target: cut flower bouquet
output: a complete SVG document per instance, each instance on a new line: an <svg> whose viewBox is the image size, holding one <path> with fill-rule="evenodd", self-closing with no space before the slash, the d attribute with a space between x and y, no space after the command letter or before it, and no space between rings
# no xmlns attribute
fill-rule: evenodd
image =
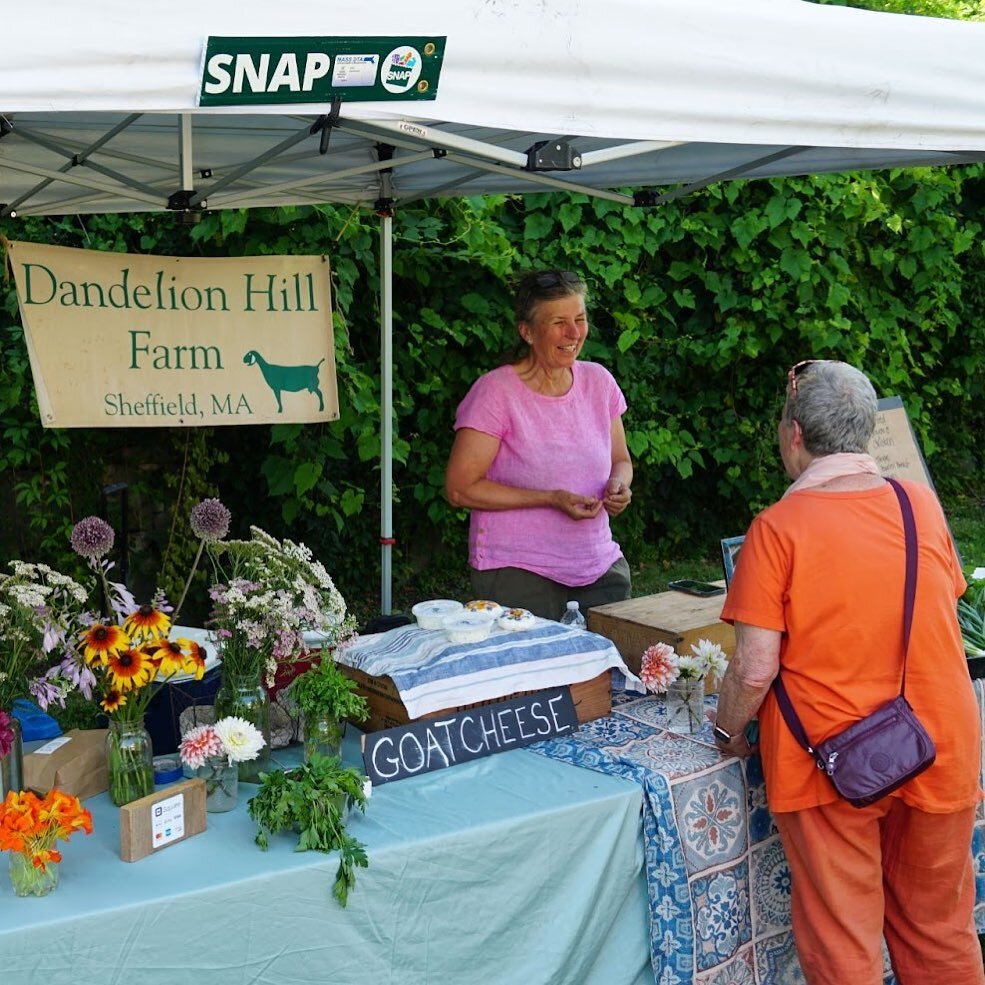
<svg viewBox="0 0 985 985"><path fill-rule="evenodd" d="M11 880L15 893L20 896L47 894L57 884L58 866L62 859L61 853L55 848L57 840L67 841L74 832L81 830L88 834L92 832L92 819L89 810L82 807L78 798L53 789L42 799L31 791L10 791L0 806L0 850L11 852L10 867Z"/></svg>
<svg viewBox="0 0 985 985"><path fill-rule="evenodd" d="M207 809L214 812L228 810L235 806L238 792L237 766L241 763L256 759L265 744L265 739L255 725L238 717L228 716L212 724L205 724L194 727L185 734L179 746L179 753L182 763L204 779L206 784Z"/></svg>
<svg viewBox="0 0 985 985"><path fill-rule="evenodd" d="M699 639L698 643L690 646L691 654L680 655L668 644L660 642L648 647L642 656L640 678L649 692L667 694L667 727L674 731L698 732L704 723L704 697L706 680L721 680L727 667L727 659L721 646L706 639Z"/></svg>
<svg viewBox="0 0 985 985"><path fill-rule="evenodd" d="M262 679L271 688L279 665L299 660L307 651L304 636L309 631L317 632L325 649L336 646L354 637L355 624L329 573L305 545L275 538L254 526L249 540L225 541L209 545L219 580L210 591L213 607L210 624L217 634L224 672L239 678Z"/></svg>

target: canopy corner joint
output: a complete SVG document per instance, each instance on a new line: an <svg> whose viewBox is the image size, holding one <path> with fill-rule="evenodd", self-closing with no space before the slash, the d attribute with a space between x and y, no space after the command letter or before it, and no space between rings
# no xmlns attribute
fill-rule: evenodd
<svg viewBox="0 0 985 985"><path fill-rule="evenodd" d="M552 171L565 171L580 170L582 162L581 154L566 140L546 140L535 143L526 151L527 157L526 170L531 172Z"/></svg>

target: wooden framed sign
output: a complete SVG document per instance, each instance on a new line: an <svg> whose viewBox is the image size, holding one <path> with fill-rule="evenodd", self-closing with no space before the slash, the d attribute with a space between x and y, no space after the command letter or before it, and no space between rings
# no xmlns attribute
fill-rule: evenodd
<svg viewBox="0 0 985 985"><path fill-rule="evenodd" d="M528 745L534 742L569 734L577 730L578 722L569 687L565 686L531 693L500 702L463 709L438 718L419 720L407 725L367 734L363 740L363 756L366 773L374 785L433 771Z"/></svg>

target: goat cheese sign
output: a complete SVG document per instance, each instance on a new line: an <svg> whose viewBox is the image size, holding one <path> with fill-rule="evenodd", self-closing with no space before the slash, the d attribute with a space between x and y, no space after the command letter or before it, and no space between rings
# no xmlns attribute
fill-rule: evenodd
<svg viewBox="0 0 985 985"><path fill-rule="evenodd" d="M225 258L176 258L101 252L17 242L8 245L42 424L46 427L149 427L322 422L339 418L328 261L323 255Z"/></svg>

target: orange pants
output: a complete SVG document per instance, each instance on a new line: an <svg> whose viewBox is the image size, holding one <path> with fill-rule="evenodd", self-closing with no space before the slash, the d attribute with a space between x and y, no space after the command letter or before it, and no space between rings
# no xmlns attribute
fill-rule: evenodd
<svg viewBox="0 0 985 985"><path fill-rule="evenodd" d="M860 810L841 800L815 808L774 815L791 871L793 932L802 968L808 985L875 985L882 982L881 938L885 936L898 985L985 985L982 956L973 918L975 887L970 847L975 808L948 814L931 814L907 806L897 797L889 797Z"/></svg>

